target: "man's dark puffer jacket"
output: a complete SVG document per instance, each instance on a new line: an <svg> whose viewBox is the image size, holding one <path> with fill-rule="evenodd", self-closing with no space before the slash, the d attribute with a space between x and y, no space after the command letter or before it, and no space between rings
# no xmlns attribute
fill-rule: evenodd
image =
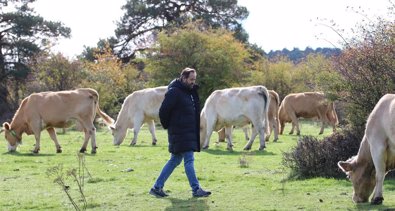
<svg viewBox="0 0 395 211"><path fill-rule="evenodd" d="M191 90L178 79L175 79L169 84L168 89L159 111L160 121L163 127L168 130L169 152L175 154L187 151L200 151L200 104L197 91L198 87L196 84Z"/></svg>

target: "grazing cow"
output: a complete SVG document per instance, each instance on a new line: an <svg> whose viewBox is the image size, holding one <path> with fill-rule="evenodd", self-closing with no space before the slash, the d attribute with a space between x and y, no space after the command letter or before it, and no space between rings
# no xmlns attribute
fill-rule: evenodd
<svg viewBox="0 0 395 211"><path fill-rule="evenodd" d="M144 123L147 123L149 127L149 130L152 136L152 145L155 145L157 141L155 134L155 121L159 121L159 109L164 98L165 94L167 90L167 86L162 86L160 87L143 89L143 90L136 91L129 95L125 100L123 104L117 119L114 125L110 126L113 136L113 145L120 145L123 141L127 133L127 129L129 128L134 130L134 135L133 139L129 145L135 145L137 141L138 134L141 127Z"/></svg>
<svg viewBox="0 0 395 211"><path fill-rule="evenodd" d="M225 127L226 136L229 137L228 142L227 149L232 151L232 145L231 134L232 126L244 126L250 123L252 123L254 127L251 138L243 150L250 150L253 142L259 132L260 138L260 146L259 150L263 150L265 147L265 130L267 130L267 116L270 100L267 89L263 86L250 86L252 87L232 88L214 91L207 99L201 113L200 140L201 146L206 150L209 146L209 141L213 130L218 131L220 128Z"/></svg>
<svg viewBox="0 0 395 211"><path fill-rule="evenodd" d="M8 151L15 151L19 143L20 145L24 131L28 135L34 134L36 142L33 152L38 153L40 149L40 134L42 130L46 129L54 142L58 153L62 152L61 147L57 140L56 133L54 128L61 128L69 126L71 120L76 120L82 127L85 134L85 140L79 152L85 152L90 138L91 138L92 153L96 153L96 145L95 134L96 130L93 123L95 117L97 112L105 121L109 125L113 123L113 119L99 109L99 95L96 90L88 88L82 88L74 90L66 91L34 93L24 99L14 116L10 124L6 122L2 125L5 131L5 137L8 142Z"/></svg>
<svg viewBox="0 0 395 211"><path fill-rule="evenodd" d="M270 101L268 113L269 128L269 132L266 137L266 141L269 141L272 131L274 131L274 140L272 141L276 142L278 140L279 128L279 119L278 114L280 102L278 93L273 90L268 90L269 95L270 97ZM225 128L222 128L218 133L218 141L220 142L225 141ZM245 135L245 139L249 141L248 131L248 127L246 126L242 128Z"/></svg>
<svg viewBox="0 0 395 211"><path fill-rule="evenodd" d="M300 132L298 120L299 117L308 118L318 118L322 123L321 129L319 134L322 134L326 123L330 124L333 128L333 132L335 132L338 121L337 115L335 109L334 103L327 100L322 92L306 92L304 93L296 93L287 95L283 100L280 106L279 111L279 120L281 127L280 134L283 134L284 127L286 122L292 122L292 128L289 134L293 134L294 130L294 127L296 127L297 135L300 135Z"/></svg>
<svg viewBox="0 0 395 211"><path fill-rule="evenodd" d="M386 94L380 99L367 119L365 133L357 155L346 161L342 161L338 162L338 166L348 175L353 185L354 192L353 195L353 201L358 203L367 202L374 188L374 193L370 203L375 204L381 204L383 200L383 185L385 174L391 170L395 169L395 94Z"/></svg>

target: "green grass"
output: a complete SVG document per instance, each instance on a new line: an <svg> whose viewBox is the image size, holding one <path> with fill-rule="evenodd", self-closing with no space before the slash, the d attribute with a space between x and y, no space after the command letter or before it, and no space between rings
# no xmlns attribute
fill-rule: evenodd
<svg viewBox="0 0 395 211"><path fill-rule="evenodd" d="M296 144L298 137L294 135L282 135L277 143L269 142L265 151L258 151L259 141L255 141L250 153L242 150L246 142L240 128L234 131L234 152L226 151L226 143L215 144L218 135L213 134L209 149L195 155L195 167L202 187L214 193L208 198L192 198L190 188L182 164L175 170L167 182L165 188L171 196L161 199L152 197L148 192L169 156L167 149L167 132L158 128L157 132L158 142L157 146L152 146L149 131L144 127L141 132L136 147L130 147L131 133L120 147L113 146L111 134L104 128L97 133L98 153L94 155L87 153L85 157L87 167L92 178L86 177L84 189L88 204L87 210L250 210L377 210L395 209L395 181L385 180L384 204L380 206L372 206L368 204L356 205L351 201L352 189L351 183L345 179L337 179L317 178L301 180L287 180L289 170L282 166L282 153L289 150ZM63 153L57 154L53 143L45 131L42 133L41 152L35 156L29 151L33 149L34 137L24 135L24 145L20 146L17 153L7 153L3 135L3 151L0 155L0 210L74 210L64 191L46 175L46 170L61 163L65 169L78 168L77 151L81 148L83 136L82 132L71 131L58 137L63 148ZM301 127L301 135L316 135L319 131L319 125L304 122ZM78 199L77 184L71 180L67 182L76 199ZM324 135L330 134L331 130L327 127ZM289 124L286 125L285 134L289 133ZM131 167L133 171L124 171Z"/></svg>

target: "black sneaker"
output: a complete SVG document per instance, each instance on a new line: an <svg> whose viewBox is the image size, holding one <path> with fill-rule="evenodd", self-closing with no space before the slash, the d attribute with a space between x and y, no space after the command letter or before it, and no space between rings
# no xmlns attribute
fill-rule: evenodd
<svg viewBox="0 0 395 211"><path fill-rule="evenodd" d="M212 194L211 193L210 191L206 191L201 188L199 188L199 189L192 193L193 197L206 197Z"/></svg>
<svg viewBox="0 0 395 211"><path fill-rule="evenodd" d="M166 197L169 195L165 193L162 188L159 189L151 188L150 192L148 193L154 196L162 198L162 197Z"/></svg>

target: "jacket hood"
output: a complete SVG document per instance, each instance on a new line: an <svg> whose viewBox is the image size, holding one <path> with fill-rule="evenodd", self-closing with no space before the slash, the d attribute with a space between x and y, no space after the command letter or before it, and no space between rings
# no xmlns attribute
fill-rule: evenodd
<svg viewBox="0 0 395 211"><path fill-rule="evenodd" d="M180 89L182 90L189 91L196 90L200 87L196 84L194 85L192 89L190 89L185 85L183 84L179 78L177 78L170 82L169 86L168 84L168 89L175 87Z"/></svg>

